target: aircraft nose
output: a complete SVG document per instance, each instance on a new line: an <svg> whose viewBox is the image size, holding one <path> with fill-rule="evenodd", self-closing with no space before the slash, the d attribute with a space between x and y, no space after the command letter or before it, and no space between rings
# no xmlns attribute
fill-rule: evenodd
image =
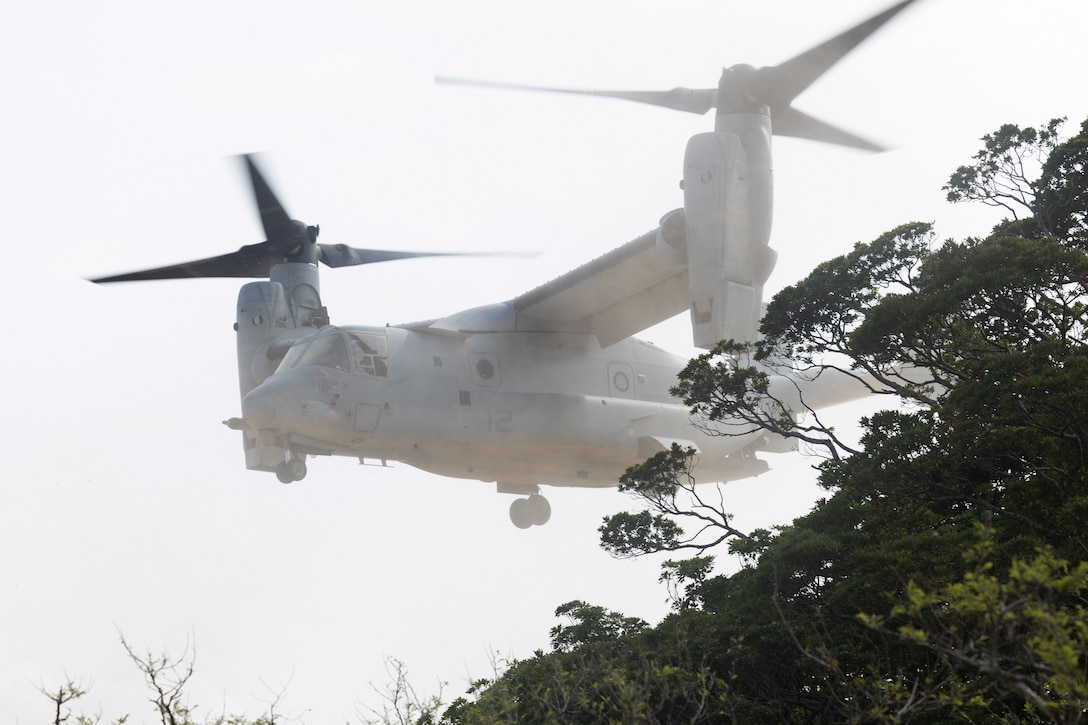
<svg viewBox="0 0 1088 725"><path fill-rule="evenodd" d="M262 384L250 391L242 400L242 417L248 427L252 429L258 429L270 426L275 416L275 392L268 386Z"/></svg>

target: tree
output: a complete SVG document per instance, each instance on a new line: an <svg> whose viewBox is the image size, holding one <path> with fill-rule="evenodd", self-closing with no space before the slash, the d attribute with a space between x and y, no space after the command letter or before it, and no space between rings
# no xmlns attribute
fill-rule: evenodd
<svg viewBox="0 0 1088 725"><path fill-rule="evenodd" d="M186 652L181 657L173 658L167 654L155 655L149 651L146 655L139 656L122 636L121 644L129 658L143 675L146 683L152 694L151 701L163 725L191 725L193 710L186 701L185 689L194 671L194 658Z"/></svg>
<svg viewBox="0 0 1088 725"><path fill-rule="evenodd" d="M1047 234L1054 234L1046 222L1049 216L1036 214L1039 189L1047 183L1040 177L1040 168L1057 146L1062 119L1054 119L1047 126L1040 128L1023 128L1007 123L995 132L982 137L984 148L974 155L974 164L958 167L944 188L949 202L976 201L1002 208L1017 221L1025 212L1032 214Z"/></svg>
<svg viewBox="0 0 1088 725"><path fill-rule="evenodd" d="M599 529L603 548L620 559L654 552L690 550L701 553L733 537L745 536L730 524L731 516L723 510L720 493L716 501L706 499L695 483L691 472L695 462L695 449L684 449L674 442L669 450L659 452L643 463L630 468L620 477L619 490L630 494L650 508L636 513L621 513L608 517ZM675 522L677 518L690 520L697 528L690 536Z"/></svg>
<svg viewBox="0 0 1088 725"><path fill-rule="evenodd" d="M572 601L558 607L555 613L556 617L567 617L572 623L568 625L559 624L552 628L550 635L551 643L554 650L560 652L571 652L584 645L605 642L613 642L638 633L646 628L647 623L640 619L627 616L579 601Z"/></svg>

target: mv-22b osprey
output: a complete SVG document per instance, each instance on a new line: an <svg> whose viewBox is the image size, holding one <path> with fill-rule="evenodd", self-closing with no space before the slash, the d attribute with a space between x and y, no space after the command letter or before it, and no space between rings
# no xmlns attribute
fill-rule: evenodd
<svg viewBox="0 0 1088 725"><path fill-rule="evenodd" d="M238 296L236 326L242 416L226 422L242 434L247 469L273 472L284 483L306 476L306 456L330 455L403 463L444 476L495 482L499 491L521 495L510 507L511 520L521 529L547 522L551 509L538 486L611 487L629 466L677 443L698 450L697 481L725 481L757 475L768 469L756 452L788 450L788 443L755 430L745 435L705 436L668 391L686 361L631 336L688 309L696 347L711 348L719 339L754 339L762 309L762 289L777 259L769 244L772 210L771 140L772 132L877 151L877 146L792 109L792 100L844 55L914 0L906 0L807 52L775 67L734 66L723 71L717 89L652 92L570 91L633 100L701 114L716 108L715 131L696 135L688 142L683 171L684 207L663 216L658 228L560 277L513 299L423 322L379 327L332 325L319 291L318 263L339 267L427 255L317 243L318 228L291 219L250 157L244 157L267 240L219 257L92 280L101 282L199 277L266 277L243 286ZM813 384L793 380L798 413L859 397L864 392L855 381L822 377Z"/></svg>

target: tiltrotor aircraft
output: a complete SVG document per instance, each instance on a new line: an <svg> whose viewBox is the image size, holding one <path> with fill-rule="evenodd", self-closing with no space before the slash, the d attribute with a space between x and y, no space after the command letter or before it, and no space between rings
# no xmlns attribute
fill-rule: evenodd
<svg viewBox="0 0 1088 725"><path fill-rule="evenodd" d="M683 166L684 206L665 215L656 229L517 298L421 322L377 327L333 325L320 296L318 263L339 267L427 255L318 243L318 228L291 219L250 156L244 158L267 240L222 256L92 280L98 283L195 277L258 277L240 289L235 323L242 415L225 422L241 433L247 469L273 472L284 483L305 477L307 456L333 455L403 463L444 476L495 482L499 491L521 495L510 507L511 520L521 529L547 522L551 509L538 486L612 487L627 467L677 443L698 449L697 481L727 481L760 474L768 468L757 452L792 450L790 443L755 430L743 435L709 436L694 425L686 408L667 393L686 361L631 336L688 309L696 347L710 348L720 339L754 340L762 307L762 289L777 259L769 244L772 210L771 137L773 133L874 150L880 147L793 109L790 102L837 61L912 2L907 0L776 67L737 65L723 71L717 89L635 92L546 90L622 98L701 114L716 108L715 129L689 139ZM792 395L798 414L862 396L864 387L849 379L823 377L813 382L777 380Z"/></svg>

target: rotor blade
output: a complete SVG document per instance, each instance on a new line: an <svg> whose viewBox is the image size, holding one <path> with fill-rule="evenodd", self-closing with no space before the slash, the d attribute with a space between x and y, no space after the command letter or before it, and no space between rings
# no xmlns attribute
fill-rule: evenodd
<svg viewBox="0 0 1088 725"><path fill-rule="evenodd" d="M436 83L496 89L555 93L613 98L637 102L701 115L706 113L715 106L716 89L690 89L679 87L664 91L635 91L578 89L514 84L435 76Z"/></svg>
<svg viewBox="0 0 1088 725"><path fill-rule="evenodd" d="M434 257L473 257L496 256L533 256L528 254L513 253L467 252L410 252L354 248L343 244L318 244L321 251L320 260L328 266L334 268L413 258Z"/></svg>
<svg viewBox="0 0 1088 725"><path fill-rule="evenodd" d="M776 135L800 138L876 152L886 151L884 147L820 120L791 107L788 107L774 118L773 130Z"/></svg>
<svg viewBox="0 0 1088 725"><path fill-rule="evenodd" d="M268 278L272 266L282 260L273 258L276 248L267 241L243 247L235 252L215 257L162 267L90 279L94 283L197 278ZM341 244L319 244L321 262L333 268L384 262L413 258L434 257L535 256L531 253L505 253L481 252L477 253L439 252L412 252L355 248Z"/></svg>
<svg viewBox="0 0 1088 725"><path fill-rule="evenodd" d="M267 277L272 265L272 254L275 250L269 242L262 242L257 244L244 246L236 252L209 258L162 267L91 279L95 283L108 283L130 281L177 279L204 277Z"/></svg>
<svg viewBox="0 0 1088 725"><path fill-rule="evenodd" d="M761 68L755 72L751 89L762 101L775 109L783 109L831 67L887 22L916 0L903 0L893 6L846 31L795 57L776 66Z"/></svg>
<svg viewBox="0 0 1088 725"><path fill-rule="evenodd" d="M246 166L262 224L267 240L272 242L286 241L292 238L294 231L294 227L290 217L255 163L251 155L246 154L242 156Z"/></svg>

